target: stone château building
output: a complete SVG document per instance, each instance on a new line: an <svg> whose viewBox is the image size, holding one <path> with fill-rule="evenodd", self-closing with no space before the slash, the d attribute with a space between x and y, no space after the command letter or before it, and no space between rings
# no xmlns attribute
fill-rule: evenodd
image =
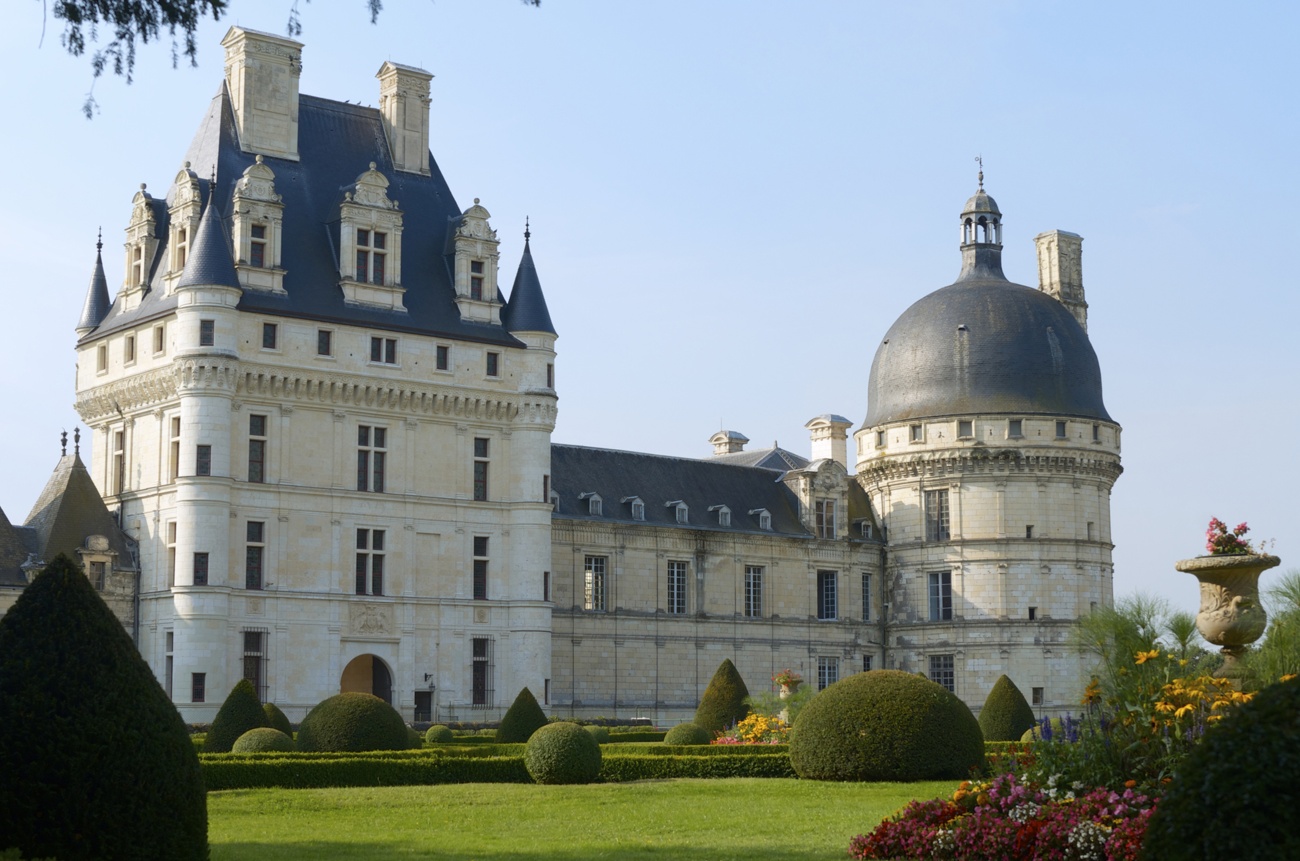
<svg viewBox="0 0 1300 861"><path fill-rule="evenodd" d="M1056 231L1038 237L1041 289L1010 284L1001 273L1001 213L982 187L963 212L959 281L918 301L889 330L872 364L866 422L855 432L857 463L848 463L849 419L830 414L811 419L809 459L777 447L747 452L743 434L718 431L712 458L687 459L552 443L557 410L556 338L527 235L509 292L500 284L501 244L481 203L460 209L429 150L429 73L384 62L377 110L299 94L300 43L236 27L225 36L225 78L164 197L142 186L133 198L120 285L111 298L101 255L77 329L77 409L94 435L92 464L66 454L24 528L0 518L0 591L10 596L59 548L79 553L188 721L209 721L232 684L245 676L294 718L339 689L373 691L416 720L492 717L526 685L556 714L646 716L664 723L690 713L720 660L730 657L754 690L787 666L821 687L851 672L888 666L927 673L976 707L1004 671L1047 712L1074 704L1087 669L1065 640L1070 621L1111 599L1109 490L1119 472L1119 430L1102 405L1099 366L1087 337L1077 235ZM48 527L60 505L77 513L53 542Z"/></svg>

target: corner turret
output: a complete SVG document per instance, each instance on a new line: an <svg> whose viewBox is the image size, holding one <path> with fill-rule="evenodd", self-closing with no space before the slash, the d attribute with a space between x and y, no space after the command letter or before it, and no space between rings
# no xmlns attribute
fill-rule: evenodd
<svg viewBox="0 0 1300 861"><path fill-rule="evenodd" d="M525 235L525 246L508 301L502 312L502 322L509 332L539 332L556 336L531 253L530 244L531 231L526 224Z"/></svg>
<svg viewBox="0 0 1300 861"><path fill-rule="evenodd" d="M84 336L98 327L110 310L111 305L102 258L102 233L96 243L97 252L94 271L80 318L75 331L79 338Z"/></svg>

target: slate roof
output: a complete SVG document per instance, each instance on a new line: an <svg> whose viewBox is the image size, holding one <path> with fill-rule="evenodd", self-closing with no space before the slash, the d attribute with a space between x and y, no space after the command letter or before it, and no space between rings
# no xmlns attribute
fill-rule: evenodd
<svg viewBox="0 0 1300 861"><path fill-rule="evenodd" d="M302 94L299 99L299 162L265 155L264 162L275 173L275 189L284 203L282 254L285 295L246 289L238 305L240 310L276 315L511 346L523 346L501 325L462 321L455 300L451 258L447 253L449 234L459 222L461 211L432 155L429 176L399 171L393 167L378 110ZM389 180L388 194L403 213L401 284L408 313L347 305L339 287L338 252L339 205L345 190L373 163ZM215 196L210 179L199 179L201 193L213 199L228 237L234 184L255 160L255 154L240 150L230 101L223 83L210 105L185 157L201 176L216 167ZM124 313L116 303L96 331L87 336L94 338L174 311L177 297L163 297L159 284L168 231L167 201L155 199L152 204L160 241L150 272L151 289L136 308Z"/></svg>
<svg viewBox="0 0 1300 861"><path fill-rule="evenodd" d="M128 538L119 528L115 519L106 506L78 454L61 456L54 471L27 518L26 526L34 532L36 557L46 563L62 552L75 561L79 560L76 550L84 547L87 536L102 535L108 539L111 550L117 553L115 565L120 568L134 568L134 560Z"/></svg>
<svg viewBox="0 0 1300 861"><path fill-rule="evenodd" d="M21 567L28 557L29 550L20 531L11 524L4 512L0 508L0 586L25 586L27 581Z"/></svg>
<svg viewBox="0 0 1300 861"><path fill-rule="evenodd" d="M102 259L102 238L97 244L97 251L95 267L81 315L76 328L81 329L92 329L100 324L109 311L111 304Z"/></svg>
<svg viewBox="0 0 1300 861"><path fill-rule="evenodd" d="M231 253L229 236L216 215L213 202L210 197L195 234L192 251L187 257L181 275L176 284L177 288L205 286L222 286L239 288L240 284Z"/></svg>
<svg viewBox="0 0 1300 861"><path fill-rule="evenodd" d="M720 461L734 465L778 470L782 472L805 467L809 464L809 460L782 448L775 444L770 448L720 454L712 456L710 460Z"/></svg>
<svg viewBox="0 0 1300 861"><path fill-rule="evenodd" d="M503 324L510 332L544 332L557 334L551 320L532 257L528 236L526 232L525 246L508 301L500 314Z"/></svg>

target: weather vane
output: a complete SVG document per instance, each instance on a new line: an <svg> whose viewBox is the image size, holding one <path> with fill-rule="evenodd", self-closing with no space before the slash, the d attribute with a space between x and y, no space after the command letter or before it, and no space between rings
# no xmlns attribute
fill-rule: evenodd
<svg viewBox="0 0 1300 861"><path fill-rule="evenodd" d="M975 160L979 166L978 178L979 190L983 192L983 164L982 155L976 155Z"/></svg>

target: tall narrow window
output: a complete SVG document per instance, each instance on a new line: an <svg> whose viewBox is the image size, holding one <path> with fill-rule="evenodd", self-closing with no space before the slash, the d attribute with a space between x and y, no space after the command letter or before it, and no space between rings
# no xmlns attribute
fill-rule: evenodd
<svg viewBox="0 0 1300 861"><path fill-rule="evenodd" d="M473 491L473 499L477 501L484 501L488 500L489 459L489 438L474 438Z"/></svg>
<svg viewBox="0 0 1300 861"><path fill-rule="evenodd" d="M490 638L472 638L472 705L482 707L490 706L494 697L492 673L493 643Z"/></svg>
<svg viewBox="0 0 1300 861"><path fill-rule="evenodd" d="M165 661L164 684L165 692L169 700L173 698L174 674L174 631L165 631Z"/></svg>
<svg viewBox="0 0 1300 861"><path fill-rule="evenodd" d="M113 494L121 494L126 489L126 469L124 439L125 435L124 431L115 431L113 437Z"/></svg>
<svg viewBox="0 0 1300 861"><path fill-rule="evenodd" d="M107 563L103 561L93 561L89 563L90 570L89 575L90 579L94 582L96 590L102 592L106 584L106 579Z"/></svg>
<svg viewBox="0 0 1300 861"><path fill-rule="evenodd" d="M265 533L265 522L248 521L246 528L245 583L245 588L249 590L262 590L264 581Z"/></svg>
<svg viewBox="0 0 1300 861"><path fill-rule="evenodd" d="M143 250L140 245L136 245L132 250L131 287L139 287L143 282Z"/></svg>
<svg viewBox="0 0 1300 861"><path fill-rule="evenodd" d="M483 289L484 277L484 261L472 260L470 263L470 298L476 300L482 300L484 297Z"/></svg>
<svg viewBox="0 0 1300 861"><path fill-rule="evenodd" d="M1063 421L1055 421L1055 435L1057 439L1067 439L1067 422Z"/></svg>
<svg viewBox="0 0 1300 861"><path fill-rule="evenodd" d="M265 479L265 461L267 441L267 415L249 415L248 481L254 483L263 483Z"/></svg>
<svg viewBox="0 0 1300 861"><path fill-rule="evenodd" d="M199 346L213 346L215 342L215 320L200 320L199 341Z"/></svg>
<svg viewBox="0 0 1300 861"><path fill-rule="evenodd" d="M266 267L266 259L267 225L255 224L251 225L249 257L249 264L254 267L262 268Z"/></svg>
<svg viewBox="0 0 1300 861"><path fill-rule="evenodd" d="M683 561L669 561L667 571L667 612L671 614L685 614L687 610L687 563Z"/></svg>
<svg viewBox="0 0 1300 861"><path fill-rule="evenodd" d="M489 538L485 536L475 536L473 540L473 599L478 600L488 600L488 572Z"/></svg>
<svg viewBox="0 0 1300 861"><path fill-rule="evenodd" d="M550 475L542 475L543 485L542 502L550 502Z"/></svg>
<svg viewBox="0 0 1300 861"><path fill-rule="evenodd" d="M1092 442L1100 442L1100 424L1092 424Z"/></svg>
<svg viewBox="0 0 1300 861"><path fill-rule="evenodd" d="M746 566L744 577L744 616L750 618L761 618L763 614L763 568L759 566Z"/></svg>
<svg viewBox="0 0 1300 861"><path fill-rule="evenodd" d="M928 576L929 588L929 617L931 621L948 621L953 619L953 597L950 571L930 572Z"/></svg>
<svg viewBox="0 0 1300 861"><path fill-rule="evenodd" d="M356 532L356 541L355 590L357 595L383 595L385 536L385 530L358 528Z"/></svg>
<svg viewBox="0 0 1300 861"><path fill-rule="evenodd" d="M839 680L839 659L836 657L818 657L818 691L822 690Z"/></svg>
<svg viewBox="0 0 1300 861"><path fill-rule="evenodd" d="M183 269L186 263L188 246L188 236L186 227L181 227L177 229L176 238L176 247L175 254L176 264L175 268L178 272Z"/></svg>
<svg viewBox="0 0 1300 861"><path fill-rule="evenodd" d="M156 355L165 352L165 328L162 324L154 327L153 332L153 351Z"/></svg>
<svg viewBox="0 0 1300 861"><path fill-rule="evenodd" d="M168 588L174 587L176 582L177 553L176 549L177 537L177 525L175 521L169 521L166 526L166 549Z"/></svg>
<svg viewBox="0 0 1300 861"><path fill-rule="evenodd" d="M332 330L324 329L318 330L317 355L320 356L329 357L333 355Z"/></svg>
<svg viewBox="0 0 1300 861"><path fill-rule="evenodd" d="M278 348L278 324L272 323L262 323L262 347L265 349L274 350Z"/></svg>
<svg viewBox="0 0 1300 861"><path fill-rule="evenodd" d="M179 416L172 416L169 423L170 432L169 449L169 477L173 482L179 475L180 442L181 430L181 420Z"/></svg>
<svg viewBox="0 0 1300 861"><path fill-rule="evenodd" d="M554 388L554 366L552 363L548 363L546 367L546 388Z"/></svg>
<svg viewBox="0 0 1300 861"><path fill-rule="evenodd" d="M601 556L586 556L584 562L584 610L602 612L606 611L606 587L607 557Z"/></svg>
<svg viewBox="0 0 1300 861"><path fill-rule="evenodd" d="M439 344L436 348L436 370L450 370L449 347Z"/></svg>
<svg viewBox="0 0 1300 861"><path fill-rule="evenodd" d="M383 232L358 229L356 235L356 281L384 284L386 271L386 246L387 234Z"/></svg>
<svg viewBox="0 0 1300 861"><path fill-rule="evenodd" d="M193 585L198 586L204 586L208 585L209 570L209 552L195 552L193 555Z"/></svg>
<svg viewBox="0 0 1300 861"><path fill-rule="evenodd" d="M1091 541L1096 540L1095 529L1095 522L1087 522L1086 527L1086 534L1087 540Z"/></svg>
<svg viewBox="0 0 1300 861"><path fill-rule="evenodd" d="M376 363L396 365L396 339L377 336L372 336L370 340L370 361Z"/></svg>
<svg viewBox="0 0 1300 861"><path fill-rule="evenodd" d="M824 499L815 501L816 533L819 538L836 538L836 502Z"/></svg>
<svg viewBox="0 0 1300 861"><path fill-rule="evenodd" d="M868 623L872 618L872 574L863 572L861 576L862 600L862 613L861 620Z"/></svg>
<svg viewBox="0 0 1300 861"><path fill-rule="evenodd" d="M196 446L196 458L195 475L200 476L210 476L212 460L211 455L211 445L201 444Z"/></svg>
<svg viewBox="0 0 1300 861"><path fill-rule="evenodd" d="M1044 689L1043 687L1031 687L1031 704L1034 706L1043 706L1045 701Z"/></svg>
<svg viewBox="0 0 1300 861"><path fill-rule="evenodd" d="M259 700L265 702L267 698L267 632L247 630L242 632L243 646L243 678L251 682Z"/></svg>
<svg viewBox="0 0 1300 861"><path fill-rule="evenodd" d="M386 428L360 425L358 431L357 491L383 492L385 488L386 460Z"/></svg>
<svg viewBox="0 0 1300 861"><path fill-rule="evenodd" d="M495 352L486 352L486 366L485 371L487 376L491 377L495 377L499 376L500 354Z"/></svg>
<svg viewBox="0 0 1300 861"><path fill-rule="evenodd" d="M206 685L206 673L192 673L191 692L191 702L196 703L201 703L205 702Z"/></svg>
<svg viewBox="0 0 1300 861"><path fill-rule="evenodd" d="M933 542L950 540L949 498L947 490L930 490L924 492L926 540Z"/></svg>
<svg viewBox="0 0 1300 861"><path fill-rule="evenodd" d="M950 692L955 694L955 663L953 654L946 655L930 655L929 660L929 679L939 684Z"/></svg>
<svg viewBox="0 0 1300 861"><path fill-rule="evenodd" d="M108 368L108 348L106 344L100 344L96 350L96 367L97 373L106 373Z"/></svg>
<svg viewBox="0 0 1300 861"><path fill-rule="evenodd" d="M125 337L124 348L124 359L125 363L130 364L136 362L136 338L133 334Z"/></svg>
<svg viewBox="0 0 1300 861"><path fill-rule="evenodd" d="M551 601L551 571L543 571L542 592L542 601Z"/></svg>
<svg viewBox="0 0 1300 861"><path fill-rule="evenodd" d="M873 655L863 655L862 660L862 672L870 672L873 668Z"/></svg>
<svg viewBox="0 0 1300 861"><path fill-rule="evenodd" d="M818 570L817 575L817 606L818 620L834 620L838 618L837 572L832 570Z"/></svg>

